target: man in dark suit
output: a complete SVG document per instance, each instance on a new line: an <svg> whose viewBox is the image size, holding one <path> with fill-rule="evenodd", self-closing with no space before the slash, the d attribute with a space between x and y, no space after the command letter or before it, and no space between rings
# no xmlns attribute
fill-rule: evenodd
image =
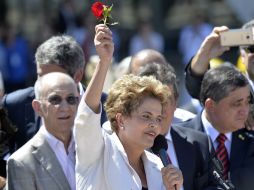
<svg viewBox="0 0 254 190"><path fill-rule="evenodd" d="M200 132L190 129L178 126L178 125L171 126L175 109L177 104L178 94L177 86L176 81L176 74L172 70L168 64L160 64L153 63L144 66L140 73L141 76L153 76L164 84L168 85L170 90L174 95L174 99L170 101L164 106L163 113L164 119L162 125L163 128L162 133L165 137L168 144L168 148L167 152L173 165L181 170L183 175L183 186L184 190L200 190L217 189L217 185L214 180L210 172L211 164L210 152L211 145L208 137Z"/></svg>
<svg viewBox="0 0 254 190"><path fill-rule="evenodd" d="M235 186L236 190L249 190L253 189L254 169L254 141L252 132L247 131L244 127L249 112L250 90L248 80L233 66L222 65L216 68L210 69L205 75L202 82L200 96L200 100L205 109L192 120L182 124L185 127L192 128L205 133L210 136L216 155L221 161L223 166L223 175L225 179L230 179ZM221 143L220 137L224 138L223 143Z"/></svg>

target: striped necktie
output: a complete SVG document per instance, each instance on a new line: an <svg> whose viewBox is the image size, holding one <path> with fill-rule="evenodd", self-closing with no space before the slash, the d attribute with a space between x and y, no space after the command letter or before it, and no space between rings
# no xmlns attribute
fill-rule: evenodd
<svg viewBox="0 0 254 190"><path fill-rule="evenodd" d="M167 159L170 164L172 164L172 162L170 158L168 152L167 155Z"/></svg>
<svg viewBox="0 0 254 190"><path fill-rule="evenodd" d="M225 180L228 179L229 165L229 160L227 150L225 144L225 142L227 138L224 134L220 134L217 138L218 146L216 150L216 154L218 159L222 162L223 168L223 176Z"/></svg>

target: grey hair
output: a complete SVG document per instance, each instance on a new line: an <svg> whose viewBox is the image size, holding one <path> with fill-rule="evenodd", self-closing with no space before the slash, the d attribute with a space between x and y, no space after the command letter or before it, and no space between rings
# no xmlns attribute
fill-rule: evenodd
<svg viewBox="0 0 254 190"><path fill-rule="evenodd" d="M201 85L200 98L200 102L204 105L207 98L211 98L213 101L218 102L223 99L227 97L229 93L239 88L249 85L247 78L239 71L232 65L232 66L225 65L221 65L206 72Z"/></svg>
<svg viewBox="0 0 254 190"><path fill-rule="evenodd" d="M54 36L49 39L40 45L37 49L35 56L35 60L37 65L44 64L53 64L62 67L72 78L76 72L80 69L84 69L85 64L85 60L83 51L79 44L70 36L66 35L62 35L60 36Z"/></svg>

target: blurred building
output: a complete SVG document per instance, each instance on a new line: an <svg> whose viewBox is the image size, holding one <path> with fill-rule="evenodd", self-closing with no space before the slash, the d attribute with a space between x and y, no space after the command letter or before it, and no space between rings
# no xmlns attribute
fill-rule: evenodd
<svg viewBox="0 0 254 190"><path fill-rule="evenodd" d="M112 15L114 19L118 21L119 25L110 28L116 33L116 45L115 60L119 61L129 56L130 39L136 34L139 26L138 20L149 20L154 30L163 37L164 41L163 51L168 61L172 63L177 71L181 86L184 92L184 86L182 83L184 70L182 62L182 56L179 52L178 45L181 29L191 23L191 19L197 11L205 13L205 22L214 26L225 25L231 28L238 28L245 22L253 18L254 14L252 7L254 7L254 1L248 0L244 2L236 0L145 0L105 0L104 3L108 5L114 4ZM90 7L94 0L0 0L0 24L5 21L15 28L27 41L34 52L40 43L54 34L67 33L72 35L82 44L84 49L89 49L90 53L86 51L87 60L90 55L95 54L91 44L93 42L91 33L94 24L89 18L91 15Z"/></svg>

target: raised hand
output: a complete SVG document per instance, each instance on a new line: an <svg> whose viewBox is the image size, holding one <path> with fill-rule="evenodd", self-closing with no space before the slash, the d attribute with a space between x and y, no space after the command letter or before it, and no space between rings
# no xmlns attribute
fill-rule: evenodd
<svg viewBox="0 0 254 190"><path fill-rule="evenodd" d="M98 24L100 25L96 25L95 30L95 35L94 42L96 50L102 64L106 64L111 63L113 56L114 49L114 45L113 41L112 34L111 30L107 26L103 24Z"/></svg>
<svg viewBox="0 0 254 190"><path fill-rule="evenodd" d="M224 47L220 45L220 32L222 32L228 30L228 27L224 26L220 26L222 27L215 27L211 33L207 36L201 45L197 53L194 57L191 63L191 68L193 72L197 74L202 75L207 71L209 67L209 63L210 59L215 58L223 54L224 52L229 50L229 47Z"/></svg>
<svg viewBox="0 0 254 190"><path fill-rule="evenodd" d="M85 101L90 108L95 112L97 113L101 110L99 110L100 106L100 100L104 83L108 68L112 61L114 49L113 39L112 37L112 33L109 28L105 25L104 24L100 24L95 26L95 33L94 42L96 49L98 55L100 59L98 64L97 65L92 77L87 87L85 94Z"/></svg>

